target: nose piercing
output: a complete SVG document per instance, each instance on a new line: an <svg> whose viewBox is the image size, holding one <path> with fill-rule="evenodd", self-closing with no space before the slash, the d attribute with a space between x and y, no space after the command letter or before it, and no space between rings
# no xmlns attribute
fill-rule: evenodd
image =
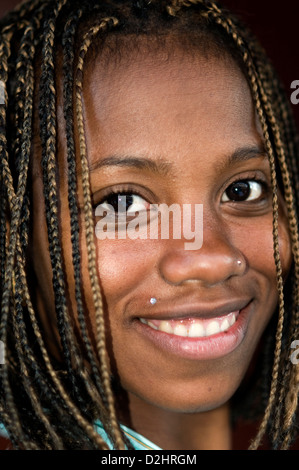
<svg viewBox="0 0 299 470"><path fill-rule="evenodd" d="M156 304L157 300L156 298L152 297L150 300L150 302L152 305Z"/></svg>
<svg viewBox="0 0 299 470"><path fill-rule="evenodd" d="M243 267L244 269L246 265L246 263L244 259L243 261L239 259L238 261L237 259L237 264L239 268Z"/></svg>

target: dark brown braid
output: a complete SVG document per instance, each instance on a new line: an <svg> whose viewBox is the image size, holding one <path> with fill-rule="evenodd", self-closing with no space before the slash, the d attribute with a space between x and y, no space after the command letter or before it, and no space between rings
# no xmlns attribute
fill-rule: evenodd
<svg viewBox="0 0 299 470"><path fill-rule="evenodd" d="M287 99L272 67L258 43L235 18L215 3L204 0L140 0L136 1L122 0L27 0L0 22L0 81L5 84L5 104L0 106L0 264L1 290L0 340L4 342L6 361L0 368L0 422L4 422L15 449L107 449L108 445L94 429L94 420L100 420L114 449L129 447L118 422L106 348L105 323L101 291L97 272L93 216L83 118L82 92L85 66L100 43L111 37L118 37L119 43L127 34L131 37L146 36L151 39L163 36L183 48L218 51L230 53L238 63L247 78L263 132L270 165L273 194L273 245L279 299L274 339L270 329L266 341L270 346L264 354L264 367L261 378L271 374L270 386L263 381L261 396L267 396L259 431L250 448L257 449L266 433L273 448L288 448L294 437L299 384L299 366L290 362L290 347L293 340L299 338L299 281L298 206L299 202L298 137ZM48 351L31 287L30 234L32 219L30 183L35 126L40 137L42 174L57 326L61 344L62 364L53 359ZM57 150L57 72L61 72L63 80L63 98L67 151L68 179L68 197L77 319L80 330L80 342L67 301L67 286L59 220L59 196ZM82 295L82 264L80 248L80 225L78 205L78 173L83 191L84 233L96 321L95 343L90 338ZM278 188L280 184L287 207L293 258L292 272L284 288L278 240ZM75 145L74 131L76 127L79 135L79 155ZM86 357L91 368L83 367Z"/></svg>

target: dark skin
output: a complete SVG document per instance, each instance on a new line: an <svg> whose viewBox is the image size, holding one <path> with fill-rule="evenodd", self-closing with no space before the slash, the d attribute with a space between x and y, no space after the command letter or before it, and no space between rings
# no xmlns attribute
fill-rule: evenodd
<svg viewBox="0 0 299 470"><path fill-rule="evenodd" d="M201 250L185 251L184 240L96 240L98 267L109 326L108 349L112 372L118 376L127 401L126 409L119 410L121 420L164 449L231 449L231 437L229 419L229 402L245 375L260 339L277 305L276 271L273 256L271 190L269 162L263 151L263 140L246 80L232 60L182 56L178 53L165 63L158 54L123 60L116 68L103 70L100 60L88 68L83 88L84 118L92 194L95 206L106 201L111 191L137 194L146 209L148 203L204 204L204 242ZM231 298L246 299L250 304L249 320L242 341L229 353L207 360L192 360L159 347L144 334L139 320L167 310L169 316L175 306L196 306L209 305L212 309ZM36 176L33 183L35 271L44 273L37 286L38 304L53 352L57 349L49 264L43 208L41 178ZM64 130L59 121L59 146L62 238L68 282L70 308L76 317L72 271L67 193L65 143ZM292 262L284 201L280 195L279 238L283 271L286 276ZM263 181L251 187L250 199L236 202L227 198L227 189L236 180ZM94 326L94 313L87 268L86 248L82 242L83 280L90 323ZM127 155L156 163L156 169L151 165L122 164L123 157ZM118 156L119 164L98 165L110 156ZM149 300L153 295L158 299L157 306L150 305ZM243 149L238 158L232 158L238 149ZM82 203L81 191L78 200ZM81 220L84 229L83 214Z"/></svg>

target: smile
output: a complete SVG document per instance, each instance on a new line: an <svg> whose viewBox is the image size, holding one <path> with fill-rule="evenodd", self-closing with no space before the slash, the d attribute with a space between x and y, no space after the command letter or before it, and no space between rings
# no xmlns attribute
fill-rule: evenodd
<svg viewBox="0 0 299 470"><path fill-rule="evenodd" d="M219 318L206 319L198 318L175 320L148 320L144 318L140 318L141 322L156 330L166 333L182 337L198 338L209 337L219 333L227 331L230 327L234 325L239 314L239 311L235 311Z"/></svg>
<svg viewBox="0 0 299 470"><path fill-rule="evenodd" d="M138 321L134 322L134 328L144 339L162 352L190 360L208 360L222 357L234 351L243 341L246 335L250 319L255 310L253 301L247 302L237 301L220 307L197 309L199 310L191 309L187 315L187 308L178 310L174 309L172 318L170 311L165 315L161 312L153 317L139 317Z"/></svg>

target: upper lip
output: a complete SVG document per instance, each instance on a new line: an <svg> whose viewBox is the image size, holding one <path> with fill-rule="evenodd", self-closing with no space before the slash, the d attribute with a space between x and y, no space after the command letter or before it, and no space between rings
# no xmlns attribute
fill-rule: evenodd
<svg viewBox="0 0 299 470"><path fill-rule="evenodd" d="M245 308L251 301L251 299L237 299L228 302L203 304L196 303L188 304L174 305L149 314L142 315L140 318L156 320L169 320L193 318L207 318L205 319L220 317L230 313L239 311Z"/></svg>

